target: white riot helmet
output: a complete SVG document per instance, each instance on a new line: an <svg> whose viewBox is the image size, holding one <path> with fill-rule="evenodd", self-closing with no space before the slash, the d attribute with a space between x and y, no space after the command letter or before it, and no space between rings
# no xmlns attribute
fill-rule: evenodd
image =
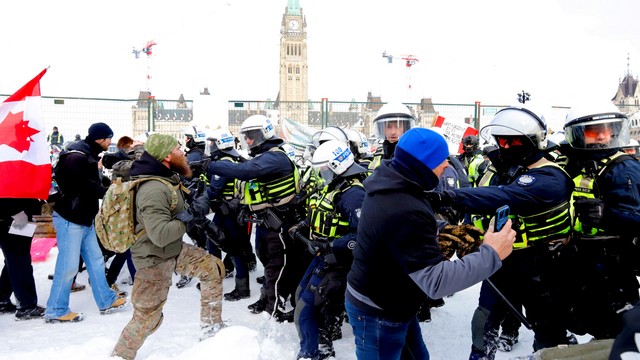
<svg viewBox="0 0 640 360"><path fill-rule="evenodd" d="M290 160L295 162L296 160L296 153L294 147L288 143L283 143L281 146L281 147L285 152L290 159Z"/></svg>
<svg viewBox="0 0 640 360"><path fill-rule="evenodd" d="M148 131L143 133L142 133L135 137L134 140L134 141L138 141L144 144L145 143L147 142L149 136L152 134L157 133L153 131Z"/></svg>
<svg viewBox="0 0 640 360"><path fill-rule="evenodd" d="M520 145L530 146L539 150L543 150L547 148L547 125L543 115L539 115L528 109L520 107L509 107L499 110L490 123L481 129L481 136L486 142L495 144L502 148L510 139L519 138L522 140Z"/></svg>
<svg viewBox="0 0 640 360"><path fill-rule="evenodd" d="M206 136L205 132L199 129L195 126L189 126L183 131L187 139L186 144L187 148L191 149L196 146L204 146L206 141Z"/></svg>
<svg viewBox="0 0 640 360"><path fill-rule="evenodd" d="M243 121L240 131L240 139L243 149L252 149L262 144L267 140L275 137L275 128L270 119L263 115L252 115Z"/></svg>
<svg viewBox="0 0 640 360"><path fill-rule="evenodd" d="M356 148L358 156L361 158L371 155L371 151L370 146L368 140L364 134L354 129L350 128L345 130L348 137L349 142L354 145L352 147L352 153Z"/></svg>
<svg viewBox="0 0 640 360"><path fill-rule="evenodd" d="M212 148L214 144L218 150L224 150L234 148L235 143L235 139L231 132L226 129L215 129L209 133L207 139L210 143L209 144Z"/></svg>
<svg viewBox="0 0 640 360"><path fill-rule="evenodd" d="M634 139L630 139L629 143L621 148L621 150L628 154L637 156L640 155L640 144Z"/></svg>
<svg viewBox="0 0 640 360"><path fill-rule="evenodd" d="M343 175L352 166L357 166L353 154L350 150L348 145L340 141L334 140L329 140L320 145L315 151L312 159L311 166L316 169L323 179L328 183L337 175Z"/></svg>
<svg viewBox="0 0 640 360"><path fill-rule="evenodd" d="M629 121L626 115L622 113L611 103L607 103L602 106L591 105L581 108L573 108L567 115L564 127L565 137L567 141L572 148L586 150L592 150L613 149L622 147L629 143L630 139L629 130Z"/></svg>
<svg viewBox="0 0 640 360"><path fill-rule="evenodd" d="M336 126L329 126L319 131L318 131L312 135L312 143L317 147L323 143L327 141L333 140L337 140L346 143L348 142L348 137L347 133L343 129Z"/></svg>
<svg viewBox="0 0 640 360"><path fill-rule="evenodd" d="M387 103L380 108L375 119L373 121L373 133L375 138L384 139L392 143L397 142L402 134L415 126L415 119L408 107L401 103Z"/></svg>

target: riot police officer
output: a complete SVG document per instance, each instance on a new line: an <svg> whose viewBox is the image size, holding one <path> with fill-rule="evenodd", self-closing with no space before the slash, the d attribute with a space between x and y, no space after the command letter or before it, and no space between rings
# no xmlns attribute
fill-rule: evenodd
<svg viewBox="0 0 640 360"><path fill-rule="evenodd" d="M438 194L434 201L442 205L451 205L458 210L490 217L501 205L509 205L517 233L513 254L503 262L503 266L489 279L513 304L522 304L535 332L534 350L567 343L564 304L559 288L556 256L558 247L568 238L570 225L569 202L573 186L570 176L560 167L543 157L547 144L547 128L544 118L525 108L509 107L499 111L489 125L485 126L480 133L483 139L496 143L498 147L493 163L498 170L490 186L485 186L448 191ZM493 358L497 347L498 329L505 315L505 308L487 282L483 282L479 304L472 322L473 345L470 359Z"/></svg>
<svg viewBox="0 0 640 360"><path fill-rule="evenodd" d="M573 260L567 268L574 276L574 281L569 283L571 298L571 330L579 334L588 333L598 339L615 337L622 328L620 310L638 302L638 282L637 278L640 262L637 226L640 222L640 163L633 157L622 152L620 148L629 143L629 119L611 103L596 107L574 108L567 116L564 128L568 146L562 149L569 159L567 168L574 177L575 189L572 196L574 221L573 226L574 234L566 253Z"/></svg>
<svg viewBox="0 0 640 360"><path fill-rule="evenodd" d="M467 174L469 182L475 186L477 184L480 175L479 168L484 161L481 150L479 148L479 140L477 136L469 135L462 138L461 144L462 144L463 153L457 156L464 167Z"/></svg>
<svg viewBox="0 0 640 360"><path fill-rule="evenodd" d="M215 255L220 253L220 248L230 256L236 271L235 278L235 288L231 292L223 294L226 301L236 301L250 297L249 276L249 263L254 256L247 227L237 223L237 217L239 213L239 195L236 190L236 179L215 175L210 177L210 183L207 192L211 203L211 207L215 214L213 221L226 235L224 244L207 243L207 248L209 252ZM234 138L227 129L217 129L207 136L211 161L227 161L233 163L241 163L246 161L235 149Z"/></svg>
<svg viewBox="0 0 640 360"><path fill-rule="evenodd" d="M274 125L268 117L261 115L254 115L247 118L243 123L240 130L240 139L243 149L248 149L252 159L242 163L236 163L228 161L216 161L209 164L208 171L209 175L237 179L241 181L241 202L248 207L249 212L256 217L256 236L258 256L265 266L265 279L262 296L257 302L249 306L249 310L256 314L266 310L279 321L291 321L293 313L285 314L278 307L281 297L285 299L293 294L311 256L305 256L306 251L298 253L298 249L286 231L290 225L298 222L296 210L291 208L292 202L298 192L299 176L297 168L280 146L285 142L276 136Z"/></svg>
<svg viewBox="0 0 640 360"><path fill-rule="evenodd" d="M298 299L294 316L299 335L301 348L297 358L313 358L324 359L335 355L332 339L334 331L339 331L344 309L344 295L346 288L346 275L351 265L352 259L351 250L355 242L360 210L364 196L364 189L361 182L367 176L367 169L355 163L353 154L346 144L335 139L321 144L313 155L312 164L325 180L327 184L321 193L313 198L308 217L305 221L289 230L293 237L303 242L315 256L302 279L296 293Z"/></svg>
<svg viewBox="0 0 640 360"><path fill-rule="evenodd" d="M387 103L380 108L373 122L373 127L374 137L378 139L384 139L382 146L378 147L374 153L373 158L369 166L369 170L372 171L378 166L382 160L387 160L392 158L394 154L396 145L401 136L407 131L415 126L415 119L408 107L401 103Z"/></svg>

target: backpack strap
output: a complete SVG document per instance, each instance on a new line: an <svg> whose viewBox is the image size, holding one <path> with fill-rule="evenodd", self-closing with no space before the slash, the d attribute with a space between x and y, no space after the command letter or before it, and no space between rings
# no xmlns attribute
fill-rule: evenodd
<svg viewBox="0 0 640 360"><path fill-rule="evenodd" d="M174 211L177 206L178 202L178 189L186 190L188 195L189 190L180 183L176 186L165 179L160 177L147 177L145 178L137 179L136 188L136 190L141 183L150 180L156 180L165 184L171 191L171 196L170 211ZM146 233L146 229L144 227L141 231L136 234L139 237ZM134 210L134 222L137 223L135 216L136 212ZM121 178L119 178L115 181L121 181Z"/></svg>

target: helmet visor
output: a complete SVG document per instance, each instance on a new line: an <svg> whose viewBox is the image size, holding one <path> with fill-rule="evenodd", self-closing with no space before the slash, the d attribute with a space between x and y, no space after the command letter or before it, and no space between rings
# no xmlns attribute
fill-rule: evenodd
<svg viewBox="0 0 640 360"><path fill-rule="evenodd" d="M261 129L249 129L241 131L240 139L243 149L252 149L262 144L266 140Z"/></svg>
<svg viewBox="0 0 640 360"><path fill-rule="evenodd" d="M378 120L374 122L374 136L377 138L385 139L390 142L393 143L397 142L402 134L414 127L415 123L415 119L404 117L390 117Z"/></svg>
<svg viewBox="0 0 640 360"><path fill-rule="evenodd" d="M582 149L590 149L595 150L620 148L629 142L629 132L626 118L618 118L599 121L592 121L566 126L565 131L565 136L567 141L573 148Z"/></svg>

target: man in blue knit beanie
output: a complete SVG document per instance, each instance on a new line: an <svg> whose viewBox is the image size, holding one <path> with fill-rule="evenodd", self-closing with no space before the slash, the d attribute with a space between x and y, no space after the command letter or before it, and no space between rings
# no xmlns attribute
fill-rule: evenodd
<svg viewBox="0 0 640 360"><path fill-rule="evenodd" d="M436 221L432 208L424 194L437 186L439 177L447 166L448 148L446 141L441 135L429 129L413 128L405 133L398 142L393 160L383 161L363 183L366 192L359 221L356 246L353 250L354 261L347 278L347 288L345 306L356 340L356 355L358 359L400 359L403 354L411 354L413 359L429 359L429 354L423 339L416 313L426 297L439 298L467 288L487 278L501 266L502 260L510 254L515 235L509 223L497 234L490 228L477 252L465 256L464 264L459 260L447 261L438 246Z"/></svg>

